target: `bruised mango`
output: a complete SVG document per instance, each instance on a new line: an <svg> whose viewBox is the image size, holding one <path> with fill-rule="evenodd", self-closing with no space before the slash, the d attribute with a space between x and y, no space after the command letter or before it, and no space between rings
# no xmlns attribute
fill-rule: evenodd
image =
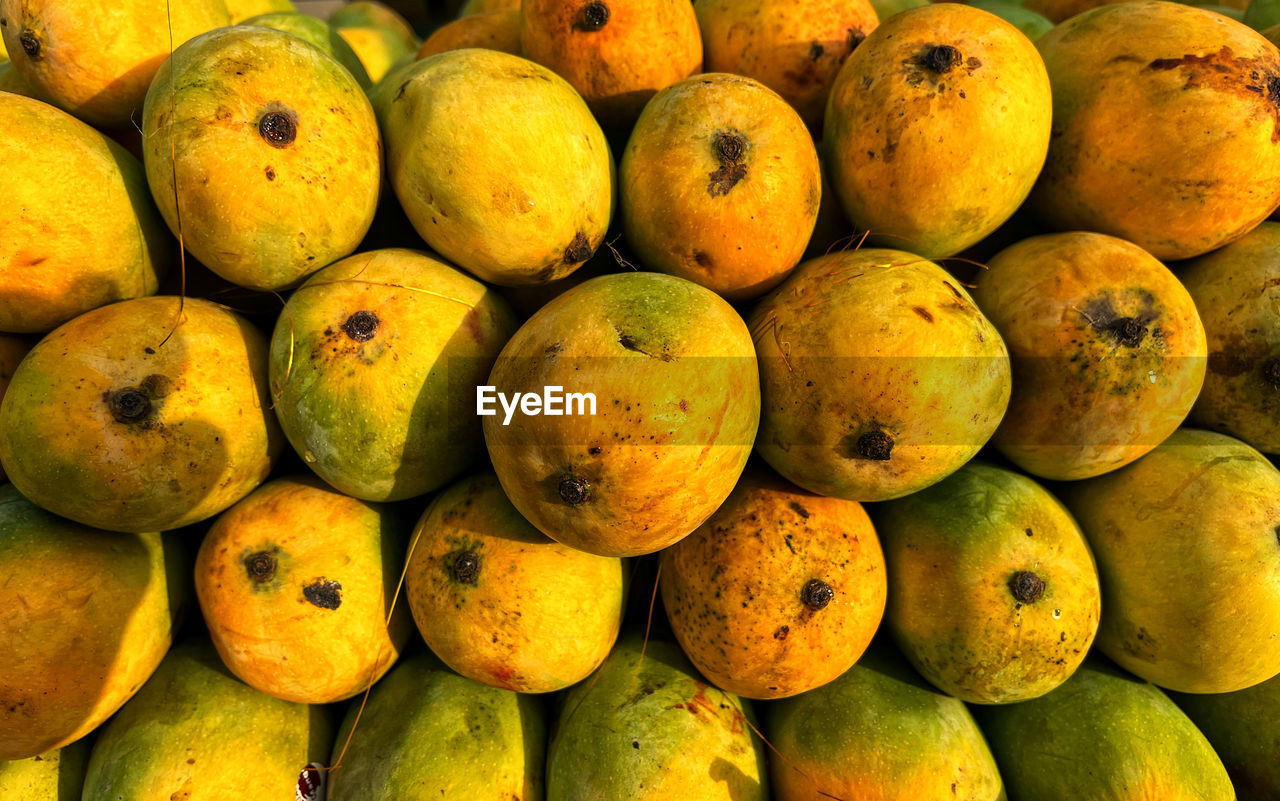
<svg viewBox="0 0 1280 801"><path fill-rule="evenodd" d="M738 3L731 0L695 0L694 7L702 35L705 68L709 72L722 72L748 76L770 88L792 105L807 125L819 131L832 83L845 60L878 24L877 13L868 0L752 0Z"/></svg>
<svg viewBox="0 0 1280 801"><path fill-rule="evenodd" d="M796 695L834 680L854 664L870 642L884 611L886 591L884 558L871 521L859 503L807 493L761 470L746 473L727 501L696 532L661 553L661 582L663 603L678 641L702 674L718 687L749 698L776 698Z"/></svg>
<svg viewBox="0 0 1280 801"><path fill-rule="evenodd" d="M789 480L810 491L858 501L879 501L906 495L941 480L972 458L993 434L1009 402L1010 368L1004 342L958 282L939 266L908 252L861 248L805 261L785 282L756 306L749 319L761 366L763 409L757 448L770 465Z"/></svg>
<svg viewBox="0 0 1280 801"><path fill-rule="evenodd" d="M1138 680L1098 659L1088 661L1064 684L1043 697L1016 704L980 709L978 714L1012 798L1047 801L1234 801L1236 797L1220 759L1189 719L1156 687Z"/></svg>
<svg viewBox="0 0 1280 801"><path fill-rule="evenodd" d="M436 498L416 526L406 569L406 595L418 628L429 647L449 666L464 676L491 686L528 693L549 692L565 688L585 678L606 658L616 639L621 622L626 584L622 560L594 555L555 542L536 530L512 508L494 474L484 473L459 481Z"/></svg>
<svg viewBox="0 0 1280 801"><path fill-rule="evenodd" d="M513 55L481 49L447 51L418 61L372 93L387 140L389 176L394 190L414 228L435 251L484 280L501 284L541 283L567 275L592 256L603 240L613 214L614 163L604 135L582 100L565 81L541 66Z"/></svg>
<svg viewBox="0 0 1280 801"><path fill-rule="evenodd" d="M1280 223L1266 222L1236 242L1184 265L1180 274L1206 329L1208 358L1204 384L1190 415L1195 424L1243 439L1264 453L1280 454Z"/></svg>
<svg viewBox="0 0 1280 801"><path fill-rule="evenodd" d="M1100 650L1121 666L1158 686L1187 693L1221 693L1243 689L1280 674L1280 470L1244 443L1221 434L1182 428L1145 457L1113 474L1066 486L1063 496L1089 540L1098 565L1105 610L1096 640Z"/></svg>
<svg viewBox="0 0 1280 801"><path fill-rule="evenodd" d="M89 762L82 801L249 801L295 798L301 772L311 763L324 764L334 733L325 708L287 702L256 691L231 675L207 642L195 641L177 645L138 694L104 727L94 745Z"/></svg>
<svg viewBox="0 0 1280 801"><path fill-rule="evenodd" d="M1052 84L1054 139L1031 202L1039 214L1056 229L1096 231L1122 237L1163 260L1198 256L1242 236L1266 218L1280 203L1280 160L1274 156L1280 136L1280 94L1270 87L1280 86L1280 50L1258 33L1233 20L1198 8L1159 0L1139 0L1091 9L1056 27L1038 41ZM1211 126L1190 120L1215 120Z"/></svg>
<svg viewBox="0 0 1280 801"><path fill-rule="evenodd" d="M702 44L697 18L688 0L527 0L522 3L521 41L525 56L564 77L583 98L604 127L625 131L632 126L644 106L657 91L702 70Z"/></svg>
<svg viewBox="0 0 1280 801"><path fill-rule="evenodd" d="M352 706L334 744L333 761L343 766L330 774L329 801L542 801L546 726L541 699L488 686L457 675L443 666L433 655L425 653L406 657L373 689L357 723L358 706Z"/></svg>
<svg viewBox="0 0 1280 801"><path fill-rule="evenodd" d="M890 579L887 618L889 629L907 657L926 679L951 695L971 703L1008 703L1041 696L1066 680L1083 661L1095 637L1100 615L1099 577L1083 533L1061 503L1033 481L1014 472L975 462L922 492L877 507L876 521L884 544Z"/></svg>
<svg viewBox="0 0 1280 801"><path fill-rule="evenodd" d="M817 801L834 798L862 801L918 801L922 799L957 799L961 801L1005 801L1001 779L989 748L965 704L926 685L890 646L876 644L856 664L835 681L807 693L770 704L766 721L771 741L770 769L777 801Z"/></svg>
<svg viewBox="0 0 1280 801"><path fill-rule="evenodd" d="M0 404L0 459L11 481L26 497L57 514L103 529L132 532L176 528L211 517L242 498L266 478L284 442L268 405L266 338L244 318L206 300L157 297L120 302L79 316L42 339L19 365Z"/></svg>
<svg viewBox="0 0 1280 801"><path fill-rule="evenodd" d="M407 526L393 511L336 493L313 477L277 479L262 486L220 516L202 542L195 566L195 590L214 644L227 668L249 685L272 696L301 703L330 703L354 696L382 676L397 659L411 632L409 613L401 605L391 614L407 538Z"/></svg>
<svg viewBox="0 0 1280 801"><path fill-rule="evenodd" d="M400 249L387 249L358 254L322 270L292 294L276 325L271 346L270 376L275 412L288 439L307 465L339 491L370 501L399 500L424 494L449 482L482 456L481 428L474 409L475 386L483 383L497 354L517 326L506 303L487 287L426 253Z"/></svg>
<svg viewBox="0 0 1280 801"><path fill-rule="evenodd" d="M220 277L251 289L276 290L290 287L327 264L353 252L372 223L379 192L382 165L380 137L372 108L359 83L338 61L296 37L274 29L252 26L234 26L205 34L180 47L157 75L143 110L145 162L150 190L172 232L181 235L186 248Z"/></svg>
<svg viewBox="0 0 1280 801"><path fill-rule="evenodd" d="M79 314L115 301L154 294L169 264L171 244L147 191L142 165L121 146L75 118L37 100L6 92L0 94L0 156L8 166L0 174L0 195L6 199L0 211L0 331L32 333L48 331Z"/></svg>
<svg viewBox="0 0 1280 801"><path fill-rule="evenodd" d="M1280 796L1280 763L1274 756L1280 752L1280 731L1274 723L1280 718L1280 675L1247 689L1221 694L1186 694L1170 693L1172 699L1201 731L1221 759L1241 801L1263 801Z"/></svg>
<svg viewBox="0 0 1280 801"><path fill-rule="evenodd" d="M635 634L624 636L593 678L576 686L566 696L547 752L547 801L765 801L769 796L763 747L753 731L754 719L745 701L700 681L680 650L672 644L658 641L644 642Z"/></svg>
<svg viewBox="0 0 1280 801"><path fill-rule="evenodd" d="M368 89L372 82L352 47L330 26L324 21L306 14L287 11L271 13L264 13L245 19L238 24L268 27L294 35L313 45L342 64L363 88Z"/></svg>
<svg viewBox="0 0 1280 801"><path fill-rule="evenodd" d="M562 416L494 412L483 419L486 444L499 480L515 508L547 536L575 548L606 556L632 556L657 551L685 537L705 521L728 496L746 464L759 420L759 375L747 328L730 304L697 284L663 274L634 272L596 277L560 295L532 316L503 349L489 378L496 393L544 396L546 387L563 387Z"/></svg>
<svg viewBox="0 0 1280 801"><path fill-rule="evenodd" d="M989 13L963 4L944 3L908 10L879 25L845 62L831 90L822 133L832 187L856 228L871 231L871 243L906 250L931 258L954 255L993 232L1017 210L1032 189L1049 147L1051 107L1049 80L1036 47L1016 27Z"/></svg>
<svg viewBox="0 0 1280 801"><path fill-rule="evenodd" d="M89 752L88 740L80 740L75 743L28 759L0 762L0 801L80 801Z"/></svg>
<svg viewBox="0 0 1280 801"><path fill-rule="evenodd" d="M426 39L417 54L418 60L445 51L469 48L483 48L517 55L521 55L520 28L521 17L519 8L505 8L462 17L439 28Z"/></svg>
<svg viewBox="0 0 1280 801"><path fill-rule="evenodd" d="M1007 342L1016 376L1010 407L993 442L1008 458L1033 475L1058 480L1072 480L1098 475L1132 462L1159 444L1184 421L1200 390L1206 370L1206 335L1190 294L1165 266L1136 245L1103 234L1077 232L1031 237L997 253L978 277L974 297Z"/></svg>
<svg viewBox="0 0 1280 801"><path fill-rule="evenodd" d="M0 486L0 568L6 579L0 583L0 603L7 612L0 620L0 647L6 655L6 668L0 676L0 760L28 759L72 743L96 728L130 698L154 671L170 645L184 599L186 564L174 542L164 542L159 534L122 534L91 529L47 513L23 498L12 485Z"/></svg>
<svg viewBox="0 0 1280 801"><path fill-rule="evenodd" d="M775 287L801 259L818 215L821 186L820 168L815 147L801 119L776 93L751 78L717 73L687 79L660 91L645 107L631 135L619 168L620 197L625 237L644 266L694 281L732 300L746 300Z"/></svg>

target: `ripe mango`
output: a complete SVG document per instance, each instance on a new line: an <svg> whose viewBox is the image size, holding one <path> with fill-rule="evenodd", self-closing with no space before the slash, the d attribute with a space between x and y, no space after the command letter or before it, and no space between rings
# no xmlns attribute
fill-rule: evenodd
<svg viewBox="0 0 1280 801"><path fill-rule="evenodd" d="M0 762L0 801L81 801L83 784L89 753L89 742L83 739L69 745L28 759Z"/></svg>
<svg viewBox="0 0 1280 801"><path fill-rule="evenodd" d="M242 20L238 24L268 27L294 35L313 45L342 64L365 90L372 86L367 72L353 49L329 24L315 17L294 11L284 10L275 12L258 14ZM288 5L290 0L280 0Z"/></svg>
<svg viewBox="0 0 1280 801"><path fill-rule="evenodd" d="M521 16L519 7L499 9L479 14L467 15L440 27L426 39L416 55L420 59L442 52L468 48L483 48L521 56L520 26Z"/></svg>
<svg viewBox="0 0 1280 801"><path fill-rule="evenodd" d="M265 14L284 13L297 13L297 10L291 0L224 0L226 6L230 15L230 24L239 24L253 17Z"/></svg>

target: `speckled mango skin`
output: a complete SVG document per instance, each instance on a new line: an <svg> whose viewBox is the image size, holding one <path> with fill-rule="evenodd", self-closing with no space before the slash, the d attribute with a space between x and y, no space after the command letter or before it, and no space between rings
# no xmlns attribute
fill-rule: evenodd
<svg viewBox="0 0 1280 801"><path fill-rule="evenodd" d="M1052 801L1234 801L1236 797L1221 761L1196 727L1158 688L1139 680L1098 659L1090 659L1061 687L1042 697L1018 704L982 708L977 712L1012 798Z"/></svg>
<svg viewBox="0 0 1280 801"><path fill-rule="evenodd" d="M230 21L233 26L258 15L279 13L298 13L291 0L224 0L226 6L230 15Z"/></svg>
<svg viewBox="0 0 1280 801"><path fill-rule="evenodd" d="M956 254L996 230L1027 199L1049 148L1051 104L1048 74L1035 46L1017 28L990 13L963 4L945 3L910 9L884 22L848 57L829 94L822 136L832 188L857 229L871 231L871 244L907 250L932 259ZM928 66L927 53L940 46L952 47L956 61L941 72Z"/></svg>
<svg viewBox="0 0 1280 801"><path fill-rule="evenodd" d="M28 759L0 762L0 801L81 801L81 794L89 751L88 740L80 740L73 744Z"/></svg>
<svg viewBox="0 0 1280 801"><path fill-rule="evenodd" d="M335 59L347 69L364 90L372 85L367 72L352 47L329 24L315 17L290 10L279 11L263 13L244 19L235 24L263 26L289 33L302 39ZM290 0L281 0L287 4Z"/></svg>
<svg viewBox="0 0 1280 801"><path fill-rule="evenodd" d="M592 555L553 541L534 528L512 507L493 473L482 473L460 481L437 496L415 528L406 573L406 596L417 626L428 646L450 667L474 681L527 694L561 690L587 677L606 658L617 637L622 619L627 574L622 559ZM469 577L458 572L457 561L465 553L478 559L478 574Z"/></svg>
<svg viewBox="0 0 1280 801"><path fill-rule="evenodd" d="M547 727L542 699L488 686L453 673L428 652L406 657L374 688L342 760L342 768L331 773L328 801L542 801ZM335 741L332 762L337 761L348 738L357 709L353 705Z"/></svg>
<svg viewBox="0 0 1280 801"><path fill-rule="evenodd" d="M929 682L967 703L1011 703L1043 695L1064 682L1083 661L1096 635L1100 611L1099 576L1083 533L1062 504L1034 481L1014 472L973 461L943 481L909 497L877 506L876 522L882 538L890 576L887 624L894 638L912 664ZM1024 603L1014 595L1012 579L1025 570L1044 582L1042 596Z"/></svg>
<svg viewBox="0 0 1280 801"><path fill-rule="evenodd" d="M1231 692L1257 684L1280 673L1280 540L1275 529L1280 522L1280 471L1253 448L1222 434L1182 428L1147 456L1118 472L1065 487L1064 498L1089 540L1098 565L1105 610L1097 637L1097 647L1122 667L1161 687L1190 694Z"/></svg>
<svg viewBox="0 0 1280 801"><path fill-rule="evenodd" d="M694 281L733 301L747 300L773 288L800 262L817 218L822 188L818 157L811 138L801 119L780 96L759 82L736 75L717 73L688 78L662 90L644 107L622 157L619 174L620 198L626 241L646 267ZM739 145L740 155L722 148Z"/></svg>
<svg viewBox="0 0 1280 801"><path fill-rule="evenodd" d="M973 296L1007 342L1016 376L1010 406L993 442L1005 456L1033 475L1056 480L1074 480L1099 475L1128 464L1154 448L1179 426L1190 411L1203 383L1206 367L1206 334L1191 296L1170 270L1138 246L1104 234L1076 232L1032 237L997 253L978 277ZM1130 318L1142 328L1130 338L1120 326Z"/></svg>
<svg viewBox="0 0 1280 801"><path fill-rule="evenodd" d="M783 97L815 131L820 131L828 94L843 63L851 53L879 23L876 13L868 0L807 0L798 3L787 0L751 0L745 3L728 0L695 0L694 6L702 36L705 71L743 75L755 79Z"/></svg>
<svg viewBox="0 0 1280 801"><path fill-rule="evenodd" d="M516 7L463 16L440 27L425 40L417 55L419 59L451 50L470 48L483 48L521 56L520 24L521 20L520 8Z"/></svg>
<svg viewBox="0 0 1280 801"><path fill-rule="evenodd" d="M526 0L522 4L521 40L525 56L564 77L583 98L604 127L624 131L632 126L646 103L658 91L702 70L702 38L692 4L684 0L606 0L607 21L595 31L582 18L587 4L573 0Z"/></svg>
<svg viewBox="0 0 1280 801"><path fill-rule="evenodd" d="M338 494L313 476L280 478L263 485L219 517L201 543L195 566L195 589L211 638L223 662L236 676L254 688L281 699L303 703L331 703L355 696L387 672L407 643L412 629L410 615L402 603L391 613L400 575L408 526L393 510ZM251 567L253 556L268 553L275 566L269 578L255 580ZM336 584L337 607L330 597L311 602L306 591L331 587Z"/></svg>
<svg viewBox="0 0 1280 801"><path fill-rule="evenodd" d="M993 434L1009 402L1010 368L1004 342L958 281L938 265L906 252L878 249L843 251L804 262L786 281L758 304L748 319L760 362L763 402L761 429L755 445L766 461L787 479L810 491L857 501L878 501L904 496L941 480L972 458ZM879 432L893 441L887 460L865 456L857 442Z"/></svg>
<svg viewBox="0 0 1280 801"><path fill-rule="evenodd" d="M1280 763L1274 757L1280 750L1280 729L1274 724L1280 716L1280 675L1257 685L1233 693L1193 695L1169 693L1172 699L1202 732L1222 761L1241 801L1265 801L1280 795Z"/></svg>
<svg viewBox="0 0 1280 801"><path fill-rule="evenodd" d="M0 156L9 167L0 172L0 195L6 199L0 211L0 331L27 333L45 332L88 310L116 301L155 294L171 259L171 242L147 190L142 165L121 146L75 118L39 101L8 92L0 94Z"/></svg>
<svg viewBox="0 0 1280 801"><path fill-rule="evenodd" d="M637 633L623 637L594 677L569 691L561 707L559 722L548 747L547 800L557 801L766 801L769 797L764 747L751 728L758 728L747 702L701 681L677 645L651 640L645 646Z"/></svg>
<svg viewBox="0 0 1280 801"><path fill-rule="evenodd" d="M82 801L239 801L293 798L301 770L311 762L324 764L334 733L326 708L287 702L256 691L231 675L207 642L197 641L176 645L144 687L102 731L91 753Z"/></svg>
<svg viewBox="0 0 1280 801"><path fill-rule="evenodd" d="M495 292L428 253L388 248L355 255L321 271L294 292L278 320L271 344L270 379L275 412L289 441L312 470L340 491L365 500L386 501L414 497L446 485L484 455L480 424L475 414L475 385L483 384L496 356L518 326L508 306ZM368 340L357 339L344 326L361 310L373 314L378 321Z"/></svg>
<svg viewBox="0 0 1280 801"><path fill-rule="evenodd" d="M750 698L765 699L792 696L833 681L852 666L870 643L884 613L886 594L884 555L871 522L860 503L806 493L762 469L747 472L727 501L696 532L661 553L662 601L677 639L703 676L722 689ZM835 593L829 603L818 610L803 601L803 589L814 578L827 584Z"/></svg>
<svg viewBox="0 0 1280 801"><path fill-rule="evenodd" d="M360 84L338 61L296 37L274 29L245 25L219 29L188 42L159 70L143 110L144 161L151 192L172 233L182 232L185 247L215 273L238 285L257 290L279 290L293 286L308 275L354 251L372 223L381 183L381 140L375 116ZM273 143L262 132L267 115L284 115L297 126L292 139Z"/></svg>
<svg viewBox="0 0 1280 801"><path fill-rule="evenodd" d="M64 110L98 128L124 128L137 117L154 76L174 49L197 35L231 23L223 0L114 0L108 4L94 0L0 0L0 27L11 59L26 81ZM40 43L34 58L20 44L23 33L30 31Z"/></svg>
<svg viewBox="0 0 1280 801"><path fill-rule="evenodd" d="M130 698L157 667L170 645L188 582L185 559L156 533L125 535L91 529L51 515L25 500L12 485L0 486L0 561L6 579L0 585L0 601L9 612L0 619L0 641L5 644L7 666L0 680L0 760L27 759L70 744L96 728Z"/></svg>
<svg viewBox="0 0 1280 801"><path fill-rule="evenodd" d="M1238 238L1264 220L1280 202L1280 115L1266 88L1269 80L1280 76L1280 51L1260 34L1216 13L1162 0L1139 0L1094 8L1057 27L1037 41L1049 72L1053 95L1053 145L1030 203L1054 229L1097 231L1123 237L1164 260L1195 257Z"/></svg>
<svg viewBox="0 0 1280 801"><path fill-rule="evenodd" d="M476 48L449 51L417 61L373 91L374 104L387 139L388 172L393 188L414 228L436 252L484 280L504 285L543 283L569 274L589 258L602 243L613 213L615 168L612 154L600 127L573 88L550 71L518 56Z"/></svg>
<svg viewBox="0 0 1280 801"><path fill-rule="evenodd" d="M1208 356L1206 379L1189 417L1196 425L1238 437L1265 453L1280 454L1280 255L1280 222L1263 222L1258 228L1230 245L1181 266L1180 276L1194 302L1206 331Z"/></svg>
<svg viewBox="0 0 1280 801"><path fill-rule="evenodd" d="M770 767L776 801L820 801L834 797L862 801L919 801L923 799L957 799L961 801L1004 801L1005 795L995 761L973 717L961 701L936 691L923 682L891 646L878 642L849 670L833 682L805 694L771 703L766 714L767 731L776 752L770 752Z"/></svg>
<svg viewBox="0 0 1280 801"><path fill-rule="evenodd" d="M283 445L267 392L266 338L245 319L206 300L180 298L164 296L126 301L89 312L55 330L34 347L16 370L0 405L0 460L13 484L36 503L62 516L107 530L131 532L177 528L211 517L245 496L266 478ZM116 419L110 399L129 392L145 396L149 412L135 421Z"/></svg>
<svg viewBox="0 0 1280 801"><path fill-rule="evenodd" d="M513 416L508 426L499 415L483 417L486 444L500 482L515 508L545 535L574 548L606 556L632 556L657 551L685 537L705 521L731 492L749 457L759 419L759 374L747 327L730 304L697 284L657 273L625 273L594 278L549 301L511 338L496 362L489 381L500 393L542 392L545 386L563 386L565 393L594 393L597 413L568 416ZM561 491L568 480L586 495L580 500Z"/></svg>

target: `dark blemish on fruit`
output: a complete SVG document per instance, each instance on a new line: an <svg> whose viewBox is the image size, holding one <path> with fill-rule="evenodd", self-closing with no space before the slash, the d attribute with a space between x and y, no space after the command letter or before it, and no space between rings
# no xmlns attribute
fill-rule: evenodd
<svg viewBox="0 0 1280 801"><path fill-rule="evenodd" d="M570 475L561 479L557 487L557 493L563 502L574 507L579 506L590 499L590 484L584 479Z"/></svg>
<svg viewBox="0 0 1280 801"><path fill-rule="evenodd" d="M265 583L275 576L277 564L275 556L269 551L261 551L251 554L243 559L249 580L257 584Z"/></svg>
<svg viewBox="0 0 1280 801"><path fill-rule="evenodd" d="M154 355L156 352L153 348L149 347L145 347L143 352L149 355Z"/></svg>
<svg viewBox="0 0 1280 801"><path fill-rule="evenodd" d="M1123 317L1113 321L1104 329L1109 333L1122 345L1129 347L1136 347L1148 333L1148 328L1135 318L1131 317Z"/></svg>
<svg viewBox="0 0 1280 801"><path fill-rule="evenodd" d="M949 72L962 61L963 57L958 49L949 45L935 45L925 49L920 59L922 66L937 74L944 74Z"/></svg>
<svg viewBox="0 0 1280 801"><path fill-rule="evenodd" d="M701 267L708 270L712 265L712 261L710 257L706 252L699 250L694 250L692 254L695 262Z"/></svg>
<svg viewBox="0 0 1280 801"><path fill-rule="evenodd" d="M366 310L361 310L352 314L341 326L343 330L349 338L357 342L367 342L375 336L380 320L374 312Z"/></svg>
<svg viewBox="0 0 1280 801"><path fill-rule="evenodd" d="M809 517L809 512L799 503L795 501L791 501L789 504L790 508L803 518L806 519Z"/></svg>
<svg viewBox="0 0 1280 801"><path fill-rule="evenodd" d="M1043 595L1045 588L1045 582L1033 572L1027 571L1017 571L1009 581L1009 588L1015 599L1021 603L1028 604L1036 603Z"/></svg>
<svg viewBox="0 0 1280 801"><path fill-rule="evenodd" d="M472 585L477 584L480 567L480 558L474 551L467 550L459 553L453 558L451 568L454 579L460 583Z"/></svg>
<svg viewBox="0 0 1280 801"><path fill-rule="evenodd" d="M127 388L122 390L107 392L107 398L108 406L114 419L121 423L139 423L146 419L152 411L151 401L146 392L140 388Z"/></svg>
<svg viewBox="0 0 1280 801"><path fill-rule="evenodd" d="M303 588L303 595L306 601L319 608L330 610L337 610L341 604L341 587L340 583L321 577L309 585Z"/></svg>
<svg viewBox="0 0 1280 801"><path fill-rule="evenodd" d="M850 51L852 51L858 47L866 38L867 34L860 29L848 29L847 40Z"/></svg>
<svg viewBox="0 0 1280 801"><path fill-rule="evenodd" d="M819 42L812 42L808 52L808 56L811 61L816 61L820 59L826 49Z"/></svg>
<svg viewBox="0 0 1280 801"><path fill-rule="evenodd" d="M564 251L564 262L567 264L577 264L586 261L594 254L589 241L583 232L578 232L570 244Z"/></svg>
<svg viewBox="0 0 1280 801"><path fill-rule="evenodd" d="M37 60L41 58L42 54L42 48L40 40L37 34L33 30L25 29L20 33L19 38L20 44L23 50L30 59Z"/></svg>
<svg viewBox="0 0 1280 801"><path fill-rule="evenodd" d="M1033 537L1033 532L1031 528L1026 528L1025 531L1025 535L1029 537Z"/></svg>
<svg viewBox="0 0 1280 801"><path fill-rule="evenodd" d="M267 166L264 171L266 178L270 181L274 181L276 174L274 170L271 166Z"/></svg>
<svg viewBox="0 0 1280 801"><path fill-rule="evenodd" d="M588 453L591 455L597 455L601 453L602 449L598 446L593 446L589 448Z"/></svg>
<svg viewBox="0 0 1280 801"><path fill-rule="evenodd" d="M934 323L934 319L931 313L922 307L916 306L911 310L923 319L930 323Z"/></svg>
<svg viewBox="0 0 1280 801"><path fill-rule="evenodd" d="M260 135L267 143L276 148L284 148L291 144L295 141L297 133L297 120L291 113L272 111L264 114L259 123L258 128Z"/></svg>
<svg viewBox="0 0 1280 801"><path fill-rule="evenodd" d="M860 435L856 445L858 455L865 459L877 461L886 461L890 459L894 445L894 439L882 430L876 429Z"/></svg>
<svg viewBox="0 0 1280 801"><path fill-rule="evenodd" d="M1280 357L1275 357L1266 361L1262 367L1262 376L1264 381L1274 389L1280 390Z"/></svg>
<svg viewBox="0 0 1280 801"><path fill-rule="evenodd" d="M573 26L574 31L593 32L598 31L606 25L610 18L610 10L607 5L599 0L595 0L584 6Z"/></svg>
<svg viewBox="0 0 1280 801"><path fill-rule="evenodd" d="M826 607L834 597L834 591L832 587L820 579L810 579L801 590L801 600L808 607L815 610L819 610Z"/></svg>
<svg viewBox="0 0 1280 801"><path fill-rule="evenodd" d="M715 133L712 140L713 153L719 162L721 167L709 173L708 193L713 197L724 196L747 175L747 167L742 162L745 156L747 141L743 135L735 131L720 130Z"/></svg>
<svg viewBox="0 0 1280 801"><path fill-rule="evenodd" d="M781 625L773 634L773 638L777 640L786 640L789 634L789 626L785 625Z"/></svg>

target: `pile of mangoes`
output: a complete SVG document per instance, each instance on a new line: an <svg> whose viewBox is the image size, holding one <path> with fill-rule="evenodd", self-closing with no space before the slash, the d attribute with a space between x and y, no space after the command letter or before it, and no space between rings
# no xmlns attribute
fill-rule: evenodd
<svg viewBox="0 0 1280 801"><path fill-rule="evenodd" d="M361 0L320 19L282 0L0 0L0 468L0 693L0 801L799 801L1266 801L1280 796L1280 221L1280 16L1277 0L1200 7L1158 0L972 0L469 0L415 29L391 7Z"/></svg>

